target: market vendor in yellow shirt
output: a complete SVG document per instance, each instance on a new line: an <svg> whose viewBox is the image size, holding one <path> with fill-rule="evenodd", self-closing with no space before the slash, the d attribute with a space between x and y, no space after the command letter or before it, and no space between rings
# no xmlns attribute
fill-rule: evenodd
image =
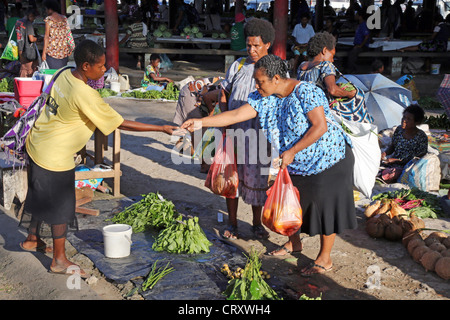
<svg viewBox="0 0 450 320"><path fill-rule="evenodd" d="M67 231L72 227L76 228L75 203L75 166L74 155L84 147L97 128L105 135L112 133L116 128L133 131L158 131L172 134L176 127L167 125L161 126L126 120L101 98L100 94L86 84L88 79L97 80L101 78L106 70L105 65L105 55L103 49L93 41L85 40L76 47L74 54L76 68L62 71L52 86L50 97L26 139L26 148L29 158L28 187L27 197L21 221L21 225L28 228L28 238L19 245L25 250L30 251L42 250L46 252L53 252L53 260L49 270L54 273L73 274L76 269L82 277L86 273L65 257L65 242ZM50 225L51 235L53 239L53 248L46 247L45 243L40 237L41 226L44 222Z"/></svg>

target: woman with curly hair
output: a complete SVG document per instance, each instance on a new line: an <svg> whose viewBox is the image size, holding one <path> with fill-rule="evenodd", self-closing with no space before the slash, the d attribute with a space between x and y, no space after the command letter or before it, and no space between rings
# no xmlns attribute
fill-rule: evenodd
<svg viewBox="0 0 450 320"><path fill-rule="evenodd" d="M181 126L191 131L195 129L193 124L200 120L203 127L224 127L256 118L268 140L280 150L281 168L287 168L293 183L300 193L300 201L303 217L301 232L320 236L320 249L315 261L301 269L301 275L306 276L330 271L333 266L331 251L337 234L347 229L353 229L357 227L353 194L353 184L352 177L354 158L351 148L351 142L332 118L324 92L310 83L287 78L288 67L287 62L276 56L270 54L261 58L254 66L254 75L257 91L251 93L246 102L239 108L210 117L188 120ZM268 254L281 256L293 252L297 252L303 250L299 231L288 238L286 243Z"/></svg>
<svg viewBox="0 0 450 320"><path fill-rule="evenodd" d="M222 82L221 98L219 102L222 111L227 110L235 110L247 102L248 95L255 90L255 81L253 77L254 66L257 61L268 54L270 48L274 40L275 32L271 23L262 19L254 18L245 24L244 31L246 41L248 56L240 58L231 65L226 74L225 78ZM268 233L261 224L261 213L266 199L267 181L267 176L261 174L261 171L268 168L270 164L261 164L259 157L256 162L250 160L249 154L255 155L259 153L256 149L259 144L259 136L257 141L245 142L244 150L238 150L237 156L239 161L237 165L239 180L239 195L244 202L252 206L253 218L252 232L259 239L268 237ZM227 239L235 239L238 237L237 226L237 214L239 197L226 199L227 207L229 218L229 224L222 236ZM250 119L250 120L230 126L235 130L241 129L244 135L259 131L260 126L256 119ZM271 148L267 142L268 154Z"/></svg>
<svg viewBox="0 0 450 320"><path fill-rule="evenodd" d="M321 32L313 36L308 43L307 52L311 60L303 62L299 67L297 78L299 80L313 82L324 91L330 104L331 109L343 117L353 121L368 122L372 122L372 119L366 110L354 113L349 116L342 114L335 107L333 103L335 100L340 98L349 99L353 98L357 93L356 89L348 91L337 85L336 80L342 75L333 63L334 61L336 39L333 35L327 32ZM365 109L364 104L361 108Z"/></svg>

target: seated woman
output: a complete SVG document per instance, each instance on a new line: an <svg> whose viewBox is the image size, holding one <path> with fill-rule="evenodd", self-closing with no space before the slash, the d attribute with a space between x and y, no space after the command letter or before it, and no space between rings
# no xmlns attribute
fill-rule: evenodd
<svg viewBox="0 0 450 320"><path fill-rule="evenodd" d="M381 172L381 176L384 181L388 183L395 182L401 174L405 165L415 157L422 157L428 152L428 139L426 133L416 126L420 125L424 119L425 115L424 111L419 105L415 104L404 109L401 125L397 127L393 135L391 144L381 156L382 158L382 165L386 168Z"/></svg>
<svg viewBox="0 0 450 320"><path fill-rule="evenodd" d="M162 77L160 72L160 68L161 58L159 54L152 54L150 58L150 63L145 69L144 75L144 79L140 82L142 87L146 87L151 84L156 85L166 84L172 82L173 82L173 80L166 77Z"/></svg>
<svg viewBox="0 0 450 320"><path fill-rule="evenodd" d="M303 62L300 66L299 65L297 79L299 80L312 82L313 83L324 91L330 103L330 108L337 113L340 114L338 110L332 104L333 101L338 98L344 98L351 99L356 95L357 91L355 90L347 91L336 84L336 80L341 74L333 64L335 52L336 39L333 35L327 32L321 32L314 35L308 42L307 53L311 60ZM349 120L356 121L372 122L370 117L365 110L362 115L357 115L353 114Z"/></svg>

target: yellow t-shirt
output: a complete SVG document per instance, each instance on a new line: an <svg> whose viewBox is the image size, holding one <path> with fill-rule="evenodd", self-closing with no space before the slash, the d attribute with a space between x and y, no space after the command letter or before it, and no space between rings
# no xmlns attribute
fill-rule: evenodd
<svg viewBox="0 0 450 320"><path fill-rule="evenodd" d="M87 85L81 80L73 76L70 69L61 73L56 80L51 90L51 95L57 104L56 115L53 108L46 104L28 136L26 142L26 150L33 161L43 168L52 171L66 171L75 168L74 154L82 149L92 136L97 127L103 134L108 135L116 129L124 120L110 105L106 103L97 91Z"/></svg>

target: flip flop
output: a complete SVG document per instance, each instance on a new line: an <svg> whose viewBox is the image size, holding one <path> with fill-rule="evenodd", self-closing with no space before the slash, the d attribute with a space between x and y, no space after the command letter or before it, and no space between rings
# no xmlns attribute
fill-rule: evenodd
<svg viewBox="0 0 450 320"><path fill-rule="evenodd" d="M268 253L267 254L267 255L272 256L285 256L283 255L294 253L300 252L303 250L298 250L294 251L290 250L283 245L276 249ZM282 250L286 251L286 254L273 254L276 252L282 251L280 250Z"/></svg>
<svg viewBox="0 0 450 320"><path fill-rule="evenodd" d="M19 245L20 246L22 250L30 252L38 252L47 253L51 253L53 252L53 248L46 245L39 246L32 248L26 248L23 246L23 242L20 242Z"/></svg>
<svg viewBox="0 0 450 320"><path fill-rule="evenodd" d="M69 271L68 268L67 268L60 270L53 269L50 266L49 273L66 275L71 276L77 274L74 269ZM84 272L86 271L82 270L78 265L79 271L80 269L79 275L81 278L85 279L89 276Z"/></svg>
<svg viewBox="0 0 450 320"><path fill-rule="evenodd" d="M323 266L315 263L311 263L308 267L304 272L301 272L301 276L306 277L310 277L314 274L322 274L324 273L332 270L333 266L326 268ZM308 274L306 272L311 270L313 268L317 268L322 269L321 271L313 272L312 272Z"/></svg>
<svg viewBox="0 0 450 320"><path fill-rule="evenodd" d="M222 234L222 236L224 239L231 240L236 240L238 238L237 227L238 226L233 226L231 225L227 227ZM229 234L228 236L224 234L227 230Z"/></svg>

